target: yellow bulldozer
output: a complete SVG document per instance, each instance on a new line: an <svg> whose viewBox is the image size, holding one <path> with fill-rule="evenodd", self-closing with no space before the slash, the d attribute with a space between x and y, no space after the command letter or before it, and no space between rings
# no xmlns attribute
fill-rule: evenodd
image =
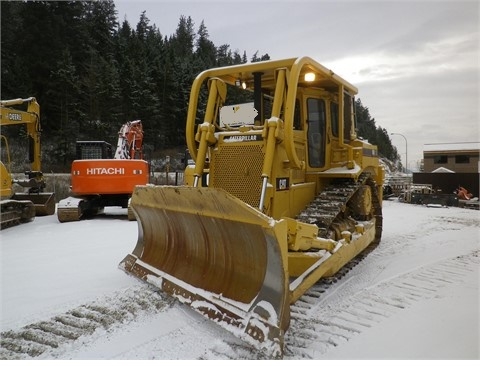
<svg viewBox="0 0 480 366"><path fill-rule="evenodd" d="M0 224L2 229L22 223L32 221L36 216L53 215L55 211L55 198L54 193L44 191L46 184L41 168L40 136L41 132L40 119L40 108L34 97L0 101L0 125L3 130L6 126L25 125L28 138L29 152L29 161L32 169L25 172L25 179L14 179L10 167L10 150L6 136L1 135L2 157L0 164L0 179L1 183L0 190L1 203L0 210ZM15 192L14 185L29 189L25 192Z"/></svg>
<svg viewBox="0 0 480 366"><path fill-rule="evenodd" d="M186 124L186 140L190 154L195 163L186 167L184 186L136 186L130 205L137 217L139 236L135 249L119 263L122 269L156 286L210 318L234 330L235 334L274 357L282 357L284 337L290 323L290 305L294 303L320 279L332 276L367 247L379 243L382 231L382 189L385 173L379 162L377 147L356 136L354 97L358 89L310 57L303 57L244 64L206 70L198 75L192 85Z"/></svg>

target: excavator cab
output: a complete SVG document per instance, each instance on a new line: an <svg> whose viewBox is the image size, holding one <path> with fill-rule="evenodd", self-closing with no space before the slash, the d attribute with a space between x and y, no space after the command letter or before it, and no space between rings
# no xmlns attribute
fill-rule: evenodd
<svg viewBox="0 0 480 366"><path fill-rule="evenodd" d="M109 159L113 158L113 149L111 144L107 142L103 141L76 141L76 160L101 159Z"/></svg>
<svg viewBox="0 0 480 366"><path fill-rule="evenodd" d="M207 70L199 74L192 85L186 124L186 142L194 163L187 166L185 172L185 186L136 186L130 205L137 219L139 235L135 248L119 265L122 269L158 287L220 324L225 324L243 339L274 357L281 357L283 353L283 339L290 322L290 306L321 278L332 276L367 247L380 241L382 228L381 191L384 175L378 160L377 147L357 138L355 132L354 95L358 92L355 87L311 58L305 57L238 65Z"/></svg>

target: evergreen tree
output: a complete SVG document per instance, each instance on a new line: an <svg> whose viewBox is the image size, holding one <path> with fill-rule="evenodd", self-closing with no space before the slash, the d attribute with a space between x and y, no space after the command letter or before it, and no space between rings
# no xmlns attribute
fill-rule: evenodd
<svg viewBox="0 0 480 366"><path fill-rule="evenodd" d="M230 45L226 44L217 47L217 66L228 66L233 64L232 61L232 57L230 49Z"/></svg>
<svg viewBox="0 0 480 366"><path fill-rule="evenodd" d="M213 42L209 40L209 35L206 27L203 20L198 30L197 35L195 55L196 62L195 63L195 71L198 72L216 66L217 50Z"/></svg>
<svg viewBox="0 0 480 366"><path fill-rule="evenodd" d="M30 71L28 65L24 62L21 41L18 36L23 31L23 12L25 4L21 2L10 2L0 1L1 27L1 66L0 70L1 74L1 98L5 100L14 98L30 96L34 89L30 86L29 78L25 76Z"/></svg>
<svg viewBox="0 0 480 366"><path fill-rule="evenodd" d="M269 57L268 53L263 55L259 57L258 54L259 51L257 50L254 54L251 59L251 62L256 62L270 60L270 55Z"/></svg>
<svg viewBox="0 0 480 366"><path fill-rule="evenodd" d="M248 62L247 56L245 50L242 56L242 63L244 64Z"/></svg>
<svg viewBox="0 0 480 366"><path fill-rule="evenodd" d="M175 34L171 37L170 44L174 51L175 56L177 59L190 60L193 54L193 49L195 38L194 24L191 17L181 16L176 30Z"/></svg>
<svg viewBox="0 0 480 366"><path fill-rule="evenodd" d="M56 139L44 139L42 146L45 152L44 155L56 157L57 162L61 163L64 168L68 168L70 162L74 157L73 152L75 147L69 137L78 135L80 128L81 121L83 121L85 116L78 100L80 93L79 76L70 53L69 49L65 49L57 63L51 75L57 81L61 88L47 91L50 100L55 101L51 107L51 113L55 116L57 123L50 129L50 134L55 135Z"/></svg>

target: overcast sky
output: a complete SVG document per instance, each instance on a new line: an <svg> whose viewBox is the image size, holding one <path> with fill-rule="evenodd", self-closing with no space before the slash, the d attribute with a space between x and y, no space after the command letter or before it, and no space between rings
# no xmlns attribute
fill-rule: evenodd
<svg viewBox="0 0 480 366"><path fill-rule="evenodd" d="M377 125L392 133L399 133L406 137L392 134L391 139L405 164L405 150L408 145L408 166L415 171L423 154L423 144L458 142L479 142L480 100L479 88L480 68L479 60L480 48L480 4L479 0L461 1L369 1L359 0L341 1L313 0L309 1L281 0L232 1L180 0L175 1L115 0L119 21L127 20L133 28L137 25L141 12L145 11L151 25L155 24L164 37L175 33L181 15L192 17L196 31L203 20L213 43L217 46L229 44L231 50L246 51L249 58L258 50L259 57L267 52L272 59L310 56L358 87L362 104L368 108Z"/></svg>

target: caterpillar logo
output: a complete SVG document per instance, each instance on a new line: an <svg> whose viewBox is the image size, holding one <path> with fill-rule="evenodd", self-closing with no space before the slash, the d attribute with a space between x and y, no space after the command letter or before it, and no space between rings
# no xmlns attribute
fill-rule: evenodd
<svg viewBox="0 0 480 366"><path fill-rule="evenodd" d="M228 135L230 136L225 136L223 139L224 142L243 142L256 141L260 141L262 140L262 136L260 135Z"/></svg>
<svg viewBox="0 0 480 366"><path fill-rule="evenodd" d="M125 169L123 168L115 168L109 167L111 168L87 168L86 171L87 175L124 175L125 173Z"/></svg>

